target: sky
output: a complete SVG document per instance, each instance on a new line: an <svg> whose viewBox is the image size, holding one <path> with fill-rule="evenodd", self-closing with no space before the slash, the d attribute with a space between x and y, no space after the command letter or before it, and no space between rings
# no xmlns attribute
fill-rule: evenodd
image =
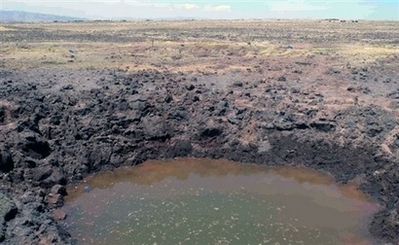
<svg viewBox="0 0 399 245"><path fill-rule="evenodd" d="M250 0L246 1L231 0L233 1L219 0L210 1L204 0L103 0L0 0L0 10L13 10L61 15L92 19L138 19L181 18L216 19L240 19L244 18L253 19L257 18L266 19L321 19L325 18L356 19L395 20L399 20L399 0L327 0L323 1L313 0Z"/></svg>

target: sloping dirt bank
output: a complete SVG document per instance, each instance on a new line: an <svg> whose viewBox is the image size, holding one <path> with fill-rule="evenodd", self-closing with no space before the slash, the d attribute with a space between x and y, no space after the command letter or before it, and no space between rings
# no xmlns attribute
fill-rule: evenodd
<svg viewBox="0 0 399 245"><path fill-rule="evenodd" d="M0 240L5 244L67 244L71 241L68 233L54 220L63 216L57 208L63 205L64 186L77 181L92 173L125 165L136 165L146 160L189 156L198 157L221 158L247 163L255 163L269 165L303 165L330 173L341 183L356 180L364 191L381 203L382 211L376 214L369 230L382 241L399 244L399 170L396 166L399 123L394 107L398 95L391 89L397 77L368 87L355 83L340 89L351 95L333 98L330 94L335 92L325 88L322 82L316 81L318 86L310 87L290 78L282 77L265 79L253 74L247 80L245 74L176 74L165 71L143 71L131 74L120 71L81 70L77 71L49 70L30 70L15 72L2 72L0 79L0 177L2 200L0 204ZM389 107L362 101L364 94L371 95L377 101L388 100Z"/></svg>

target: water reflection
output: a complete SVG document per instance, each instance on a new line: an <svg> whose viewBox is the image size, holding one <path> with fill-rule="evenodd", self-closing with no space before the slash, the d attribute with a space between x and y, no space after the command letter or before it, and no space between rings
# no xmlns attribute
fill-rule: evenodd
<svg viewBox="0 0 399 245"><path fill-rule="evenodd" d="M134 167L122 167L112 171L105 172L89 177L83 181L80 185L69 188L68 193L68 200L72 200L84 193L84 189L80 187L89 185L92 188L106 189L114 186L116 182L130 182L135 184L150 185L161 181L167 178L174 177L180 180L184 180L188 178L190 174L194 173L201 177L213 176L242 175L254 173L265 170L264 167L257 165L246 165L231 161L225 160L193 159L195 158L186 158L182 159L173 159L160 161L152 160Z"/></svg>
<svg viewBox="0 0 399 245"><path fill-rule="evenodd" d="M367 230L367 224L371 215L376 211L377 206L369 201L365 195L357 190L355 185L343 187L335 185L331 176L316 171L298 167L278 168L268 168L257 165L245 165L225 160L187 159L150 161L136 167L118 169L112 172L102 173L86 179L84 183L69 188L66 210L69 216L66 222L75 236L81 244L187 244L366 244L370 242ZM84 186L90 186L93 190L89 193L84 193Z"/></svg>

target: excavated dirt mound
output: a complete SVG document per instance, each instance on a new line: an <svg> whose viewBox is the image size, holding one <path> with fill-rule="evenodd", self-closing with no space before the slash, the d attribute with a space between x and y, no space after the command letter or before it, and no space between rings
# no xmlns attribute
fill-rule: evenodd
<svg viewBox="0 0 399 245"><path fill-rule="evenodd" d="M189 156L196 157L221 158L247 163L255 163L269 165L301 165L331 173L340 184L356 180L362 189L381 204L382 210L376 214L370 226L371 233L382 241L399 244L399 170L396 166L397 152L399 141L397 131L399 124L394 106L399 93L393 89L397 77L391 77L389 82L366 82L361 79L340 89L354 95L347 102L342 98L333 99L318 80L315 87L304 87L300 82L289 77L278 77L266 79L252 75L249 81L244 74L218 74L172 73L165 71L146 70L131 74L121 71L78 70L74 71L54 70L29 70L25 71L3 72L0 77L0 206L0 240L5 244L70 244L71 237L56 220L64 217L60 210L65 194L65 185L79 181L92 173L125 165L136 165L148 159L158 159ZM366 95L379 101L388 101L388 107L361 100ZM364 72L370 81L379 74ZM341 76L333 71L331 76Z"/></svg>

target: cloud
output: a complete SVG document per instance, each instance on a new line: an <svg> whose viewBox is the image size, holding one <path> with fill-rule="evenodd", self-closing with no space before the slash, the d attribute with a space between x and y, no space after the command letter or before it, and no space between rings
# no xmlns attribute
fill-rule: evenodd
<svg viewBox="0 0 399 245"><path fill-rule="evenodd" d="M264 3L265 8L265 16L272 18L286 18L290 19L295 18L332 18L355 19L367 19L373 16L377 16L376 12L379 11L382 13L388 11L383 9L378 9L377 6L373 0L346 0L342 1L332 0L321 1L315 0L270 0ZM390 15L392 16L392 11Z"/></svg>
<svg viewBox="0 0 399 245"><path fill-rule="evenodd" d="M282 1L274 1L264 4L268 6L268 10L272 12L280 12L311 11L315 11L326 10L327 8L328 7L324 4L319 3L321 2L316 2L300 0L286 0Z"/></svg>
<svg viewBox="0 0 399 245"><path fill-rule="evenodd" d="M211 5L204 5L203 10L203 11L212 12L230 12L231 8L231 6L227 5L219 5L215 6Z"/></svg>
<svg viewBox="0 0 399 245"><path fill-rule="evenodd" d="M186 4L174 4L174 7L178 9L190 10L199 9L200 7L198 5L189 3L184 3Z"/></svg>
<svg viewBox="0 0 399 245"><path fill-rule="evenodd" d="M157 8L170 8L171 4L169 3L154 3L153 6Z"/></svg>

